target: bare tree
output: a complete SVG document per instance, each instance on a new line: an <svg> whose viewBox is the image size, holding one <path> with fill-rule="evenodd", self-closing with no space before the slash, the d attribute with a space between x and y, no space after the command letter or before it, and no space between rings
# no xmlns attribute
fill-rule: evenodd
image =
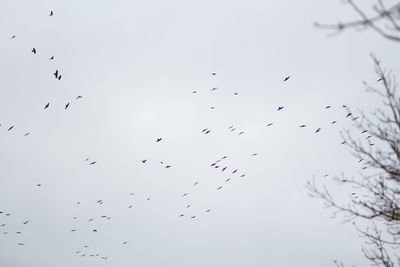
<svg viewBox="0 0 400 267"><path fill-rule="evenodd" d="M397 1L390 1L396 3L388 6L381 0L376 0L376 2L373 6L371 10L365 10L362 8L352 0L344 0L345 3L349 4L354 11L358 14L359 18L351 21L345 22L339 22L335 24L324 24L316 23L316 26L323 29L334 30L332 31L340 32L346 29L350 28L363 29L368 28L372 29L378 33L385 38L390 40L400 42L400 3Z"/></svg>
<svg viewBox="0 0 400 267"><path fill-rule="evenodd" d="M342 213L346 222L352 221L355 228L365 240L362 251L367 259L375 266L393 267L400 266L400 129L400 100L396 78L391 71L384 69L376 56L372 56L378 78L376 87L364 81L367 90L383 99L383 107L376 110L371 115L359 110L361 119L354 122L355 129L362 133L367 133L367 138L356 140L348 130L341 134L359 162L363 162L363 169L369 169L368 176L362 172L355 178L347 178L343 175L333 178L337 185L353 190L349 199L345 201L332 195L330 190L325 186L318 186L314 179L306 184L310 196L322 199L326 207L334 209L334 216ZM339 33L348 28L364 29L368 28L372 29L388 40L400 42L400 1L388 7L380 0L376 0L376 3L370 11L365 11L352 0L345 0L359 16L359 18L349 22L333 24L315 24L319 28L333 30ZM344 263L334 260L334 264L339 267L344 267ZM350 109L348 114L354 114Z"/></svg>

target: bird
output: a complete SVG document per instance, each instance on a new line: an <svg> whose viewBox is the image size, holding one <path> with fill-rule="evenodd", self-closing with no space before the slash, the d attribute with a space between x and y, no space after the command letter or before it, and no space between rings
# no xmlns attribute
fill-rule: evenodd
<svg viewBox="0 0 400 267"><path fill-rule="evenodd" d="M68 102L65 106L65 110L69 107L70 103Z"/></svg>
<svg viewBox="0 0 400 267"><path fill-rule="evenodd" d="M209 209L204 212L210 212L212 210Z"/></svg>
<svg viewBox="0 0 400 267"><path fill-rule="evenodd" d="M94 228L92 232L97 232L96 228L95 230Z"/></svg>
<svg viewBox="0 0 400 267"><path fill-rule="evenodd" d="M58 78L58 80L60 80L62 76L63 75L59 75Z"/></svg>
<svg viewBox="0 0 400 267"><path fill-rule="evenodd" d="M218 89L214 87L214 88L211 89L211 91L214 91Z"/></svg>
<svg viewBox="0 0 400 267"><path fill-rule="evenodd" d="M89 164L89 165L93 165L97 163L98 162L94 161Z"/></svg>
<svg viewBox="0 0 400 267"><path fill-rule="evenodd" d="M54 56L52 56L48 59L50 60L54 60Z"/></svg>
<svg viewBox="0 0 400 267"><path fill-rule="evenodd" d="M216 189L219 190L224 186L220 186Z"/></svg>
<svg viewBox="0 0 400 267"><path fill-rule="evenodd" d="M21 246L25 244L23 243L16 243Z"/></svg>
<svg viewBox="0 0 400 267"><path fill-rule="evenodd" d="M278 111L282 110L284 107L283 106L279 106L277 110Z"/></svg>
<svg viewBox="0 0 400 267"><path fill-rule="evenodd" d="M17 36L15 35L14 35L10 38L13 39Z"/></svg>
<svg viewBox="0 0 400 267"><path fill-rule="evenodd" d="M382 78L380 78L376 81L378 82L383 80L383 76Z"/></svg>
<svg viewBox="0 0 400 267"><path fill-rule="evenodd" d="M268 123L267 126L268 127L273 125L273 123Z"/></svg>
<svg viewBox="0 0 400 267"><path fill-rule="evenodd" d="M238 134L239 135L240 135L244 133L243 131Z"/></svg>
<svg viewBox="0 0 400 267"><path fill-rule="evenodd" d="M51 11L49 16L53 16L54 12L53 14L53 11Z"/></svg>
<svg viewBox="0 0 400 267"><path fill-rule="evenodd" d="M127 241L126 241L121 244L123 245L127 244Z"/></svg>
<svg viewBox="0 0 400 267"><path fill-rule="evenodd" d="M327 109L331 108L331 106L329 105L324 108Z"/></svg>
<svg viewBox="0 0 400 267"><path fill-rule="evenodd" d="M193 217L189 217L192 219L196 218L196 216L191 216Z"/></svg>
<svg viewBox="0 0 400 267"><path fill-rule="evenodd" d="M334 124L338 121L332 121L331 124Z"/></svg>
<svg viewBox="0 0 400 267"><path fill-rule="evenodd" d="M143 159L145 160L142 160L142 163L146 163L147 159Z"/></svg>
<svg viewBox="0 0 400 267"><path fill-rule="evenodd" d="M216 74L217 73L213 72L212 75L215 76Z"/></svg>
<svg viewBox="0 0 400 267"><path fill-rule="evenodd" d="M168 165L164 168L170 168L171 166L172 165Z"/></svg>
<svg viewBox="0 0 400 267"><path fill-rule="evenodd" d="M12 126L8 128L8 131L12 130L14 127L15 126Z"/></svg>
<svg viewBox="0 0 400 267"><path fill-rule="evenodd" d="M352 119L354 121L358 119L360 117L358 116Z"/></svg>
<svg viewBox="0 0 400 267"><path fill-rule="evenodd" d="M25 224L25 225L30 221L24 221L23 224Z"/></svg>
<svg viewBox="0 0 400 267"><path fill-rule="evenodd" d="M283 81L285 82L285 81L289 80L290 76L286 76L288 77L285 77Z"/></svg>
<svg viewBox="0 0 400 267"><path fill-rule="evenodd" d="M192 91L192 93L197 93L197 91Z"/></svg>
<svg viewBox="0 0 400 267"><path fill-rule="evenodd" d="M185 193L181 196L184 197L188 195L188 193Z"/></svg>
<svg viewBox="0 0 400 267"><path fill-rule="evenodd" d="M27 132L29 133L25 133L24 136L27 136L31 133Z"/></svg>
<svg viewBox="0 0 400 267"><path fill-rule="evenodd" d="M54 74L53 74L57 80L58 76L58 70L56 70Z"/></svg>
<svg viewBox="0 0 400 267"><path fill-rule="evenodd" d="M35 184L39 187L41 187L43 185L41 184Z"/></svg>
<svg viewBox="0 0 400 267"><path fill-rule="evenodd" d="M196 182L192 185L194 186L198 184L200 182Z"/></svg>
<svg viewBox="0 0 400 267"><path fill-rule="evenodd" d="M146 201L148 201L152 198L147 198Z"/></svg>
<svg viewBox="0 0 400 267"><path fill-rule="evenodd" d="M213 106L211 107L209 108L211 109L215 109L215 107Z"/></svg>
<svg viewBox="0 0 400 267"><path fill-rule="evenodd" d="M35 54L36 54L36 49L34 48L30 51Z"/></svg>
<svg viewBox="0 0 400 267"><path fill-rule="evenodd" d="M226 170L227 168L228 167L224 167L223 169L222 167L222 172Z"/></svg>
<svg viewBox="0 0 400 267"><path fill-rule="evenodd" d="M239 169L237 169L233 171L232 174L236 173L238 170Z"/></svg>
<svg viewBox="0 0 400 267"><path fill-rule="evenodd" d="M228 180L227 178L225 182L227 182L231 180L231 178L228 178Z"/></svg>
<svg viewBox="0 0 400 267"><path fill-rule="evenodd" d="M179 217L183 217L184 215L185 214L180 214Z"/></svg>
<svg viewBox="0 0 400 267"><path fill-rule="evenodd" d="M258 155L258 153L254 153L250 156L254 156Z"/></svg>
<svg viewBox="0 0 400 267"><path fill-rule="evenodd" d="M76 100L83 98L83 96L79 95L76 97Z"/></svg>
<svg viewBox="0 0 400 267"><path fill-rule="evenodd" d="M47 109L49 106L49 102L45 105L44 109Z"/></svg>
<svg viewBox="0 0 400 267"><path fill-rule="evenodd" d="M132 205L131 205L127 208L132 208L134 206Z"/></svg>
<svg viewBox="0 0 400 267"><path fill-rule="evenodd" d="M367 130L364 130L360 133L363 134L367 132Z"/></svg>
<svg viewBox="0 0 400 267"><path fill-rule="evenodd" d="M340 144L342 145L346 143L346 141L342 141Z"/></svg>
<svg viewBox="0 0 400 267"><path fill-rule="evenodd" d="M234 95L238 95L237 91L236 93L235 91Z"/></svg>
<svg viewBox="0 0 400 267"><path fill-rule="evenodd" d="M162 139L163 138L158 138L157 137L156 142L160 142Z"/></svg>
<svg viewBox="0 0 400 267"><path fill-rule="evenodd" d="M320 132L321 128L319 128L314 132L316 133Z"/></svg>
<svg viewBox="0 0 400 267"><path fill-rule="evenodd" d="M346 116L346 118L351 116L353 114L349 112Z"/></svg>
<svg viewBox="0 0 400 267"><path fill-rule="evenodd" d="M302 128L306 127L306 125L302 124L304 125L301 125L298 127Z"/></svg>

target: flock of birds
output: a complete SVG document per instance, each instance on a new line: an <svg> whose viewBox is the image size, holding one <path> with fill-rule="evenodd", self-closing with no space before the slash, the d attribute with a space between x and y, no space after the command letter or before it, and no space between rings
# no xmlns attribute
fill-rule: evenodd
<svg viewBox="0 0 400 267"><path fill-rule="evenodd" d="M220 158L215 160L210 163L209 167L214 169L225 175L224 182L218 185L215 189L217 191L222 191L225 185L231 182L236 178L242 178L246 177L246 172L237 167L230 167L228 163L229 155L225 155ZM20 225L21 229L13 232L7 229L9 225L3 221L13 215L5 210L0 210L0 231L1 236L13 234L20 236L23 240L23 227L30 223L29 219L22 221ZM96 250L83 243L74 253L81 257L91 257L105 260L109 259L109 256L96 252ZM112 217L107 215L103 215L98 218L92 217L86 220L92 223L90 231L95 234L100 231L94 222L104 222L111 221ZM177 213L177 217L181 219L186 218L190 220L195 220L200 214L192 214L190 211L191 204L186 202L184 210ZM360 118L354 115L348 108L347 105L341 105L347 112L343 119L350 119L355 121ZM238 129L235 125L230 125L227 130L238 135L242 135L246 132ZM59 81L62 79L62 74L57 68L53 74L55 79ZM198 131L205 136L213 133L212 129L206 128ZM91 167L98 162L86 157L86 161ZM9 132L15 131L15 125L9 125L4 128ZM195 189L201 181L196 180L191 182L190 186ZM167 169L172 168L172 164L168 164L163 161L159 163ZM162 136L153 141L158 144L166 141ZM49 101L41 107L47 111L51 106ZM282 112L286 108L283 106L276 106L276 112ZM80 231L77 227L70 228L70 233L73 234ZM191 192L185 192L179 197L187 199ZM150 160L146 158L141 160L141 164L147 165ZM212 210L211 208L205 208L203 214L210 214ZM320 133L323 128L319 127L313 130L315 134ZM265 127L274 127L274 122L267 122ZM121 240L119 245L124 246L129 242L125 240ZM31 51L33 55L38 54L38 50L33 47ZM95 205L103 205L103 200L96 200ZM64 109L66 110L70 107L71 103L69 102L65 104ZM299 124L298 128L307 128L307 124ZM282 82L288 82L291 76L286 76ZM17 242L17 246L24 246L26 242ZM130 209L135 206L130 202L126 207ZM333 108L331 105L327 105L323 108L327 110ZM78 101L84 96L78 95L74 100ZM71 220L76 221L80 219L85 220L74 216ZM48 59L52 62L56 58L52 56ZM23 136L27 137L30 133L25 131ZM146 197L144 201L150 201L151 197ZM255 157L259 153L254 153L249 156ZM219 88L213 87L210 91L215 91ZM330 124L335 124L339 121L333 120ZM78 201L74 204L78 206L82 203ZM51 11L49 16L53 16L55 12ZM366 139L370 140L372 136L368 135ZM40 187L44 185L39 183L35 185ZM199 91L192 91L193 94L197 94ZM14 35L10 38L15 39L17 35ZM372 142L369 142L370 147L374 145ZM361 134L367 134L366 129ZM217 75L214 71L211 76ZM235 96L240 95L236 91ZM210 109L216 109L213 105ZM134 196L134 193L130 193L130 196ZM341 144L345 144L344 140ZM366 169L365 165L362 169Z"/></svg>

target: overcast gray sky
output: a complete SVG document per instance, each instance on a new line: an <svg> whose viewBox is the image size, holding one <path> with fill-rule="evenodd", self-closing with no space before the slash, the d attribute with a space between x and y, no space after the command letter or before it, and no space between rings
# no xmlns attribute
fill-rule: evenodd
<svg viewBox="0 0 400 267"><path fill-rule="evenodd" d="M332 38L314 27L312 22L334 22L354 17L353 12L339 1L248 0L244 1L212 0L194 1L172 0L59 1L2 0L0 6L0 212L0 260L1 267L135 266L329 266L335 257L349 264L367 265L360 250L362 242L350 224L342 224L340 218L330 219L332 211L324 209L322 202L308 197L304 184L314 176L318 182L330 184L329 177L342 174L357 175L362 168L341 143L340 130L351 126L342 105L369 110L382 104L380 99L366 93L361 81L375 82L377 78L369 54L374 51L387 67L398 73L400 69L398 44L387 41L369 31L358 32L350 30ZM218 169L209 165L225 156ZM56 68L62 76L61 81L53 77ZM339 196L347 197L349 192L336 191ZM209 134L200 133L205 128L210 130Z"/></svg>

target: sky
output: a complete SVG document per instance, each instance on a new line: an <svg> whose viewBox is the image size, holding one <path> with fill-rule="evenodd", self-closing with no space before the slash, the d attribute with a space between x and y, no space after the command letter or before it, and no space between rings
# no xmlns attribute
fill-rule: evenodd
<svg viewBox="0 0 400 267"><path fill-rule="evenodd" d="M351 189L335 188L330 178L343 174L349 177L359 175L362 166L342 142L340 131L353 128L344 105L369 111L382 105L382 100L365 92L362 80L375 84L377 79L370 54L374 52L387 68L399 74L398 44L383 39L374 32L349 30L337 35L315 28L313 22L330 23L355 18L353 11L339 1L250 0L246 1L121 0L109 1L2 0L0 7L0 212L0 267L127 266L330 266L334 258L358 266L368 265L361 252L362 241L350 223L344 224L341 217L332 218L333 210L325 209L322 201L309 197L305 184L314 178L318 185L326 184L340 200L347 200ZM352 130L355 138L365 138L360 133ZM57 69L62 78L58 81L53 74Z"/></svg>

